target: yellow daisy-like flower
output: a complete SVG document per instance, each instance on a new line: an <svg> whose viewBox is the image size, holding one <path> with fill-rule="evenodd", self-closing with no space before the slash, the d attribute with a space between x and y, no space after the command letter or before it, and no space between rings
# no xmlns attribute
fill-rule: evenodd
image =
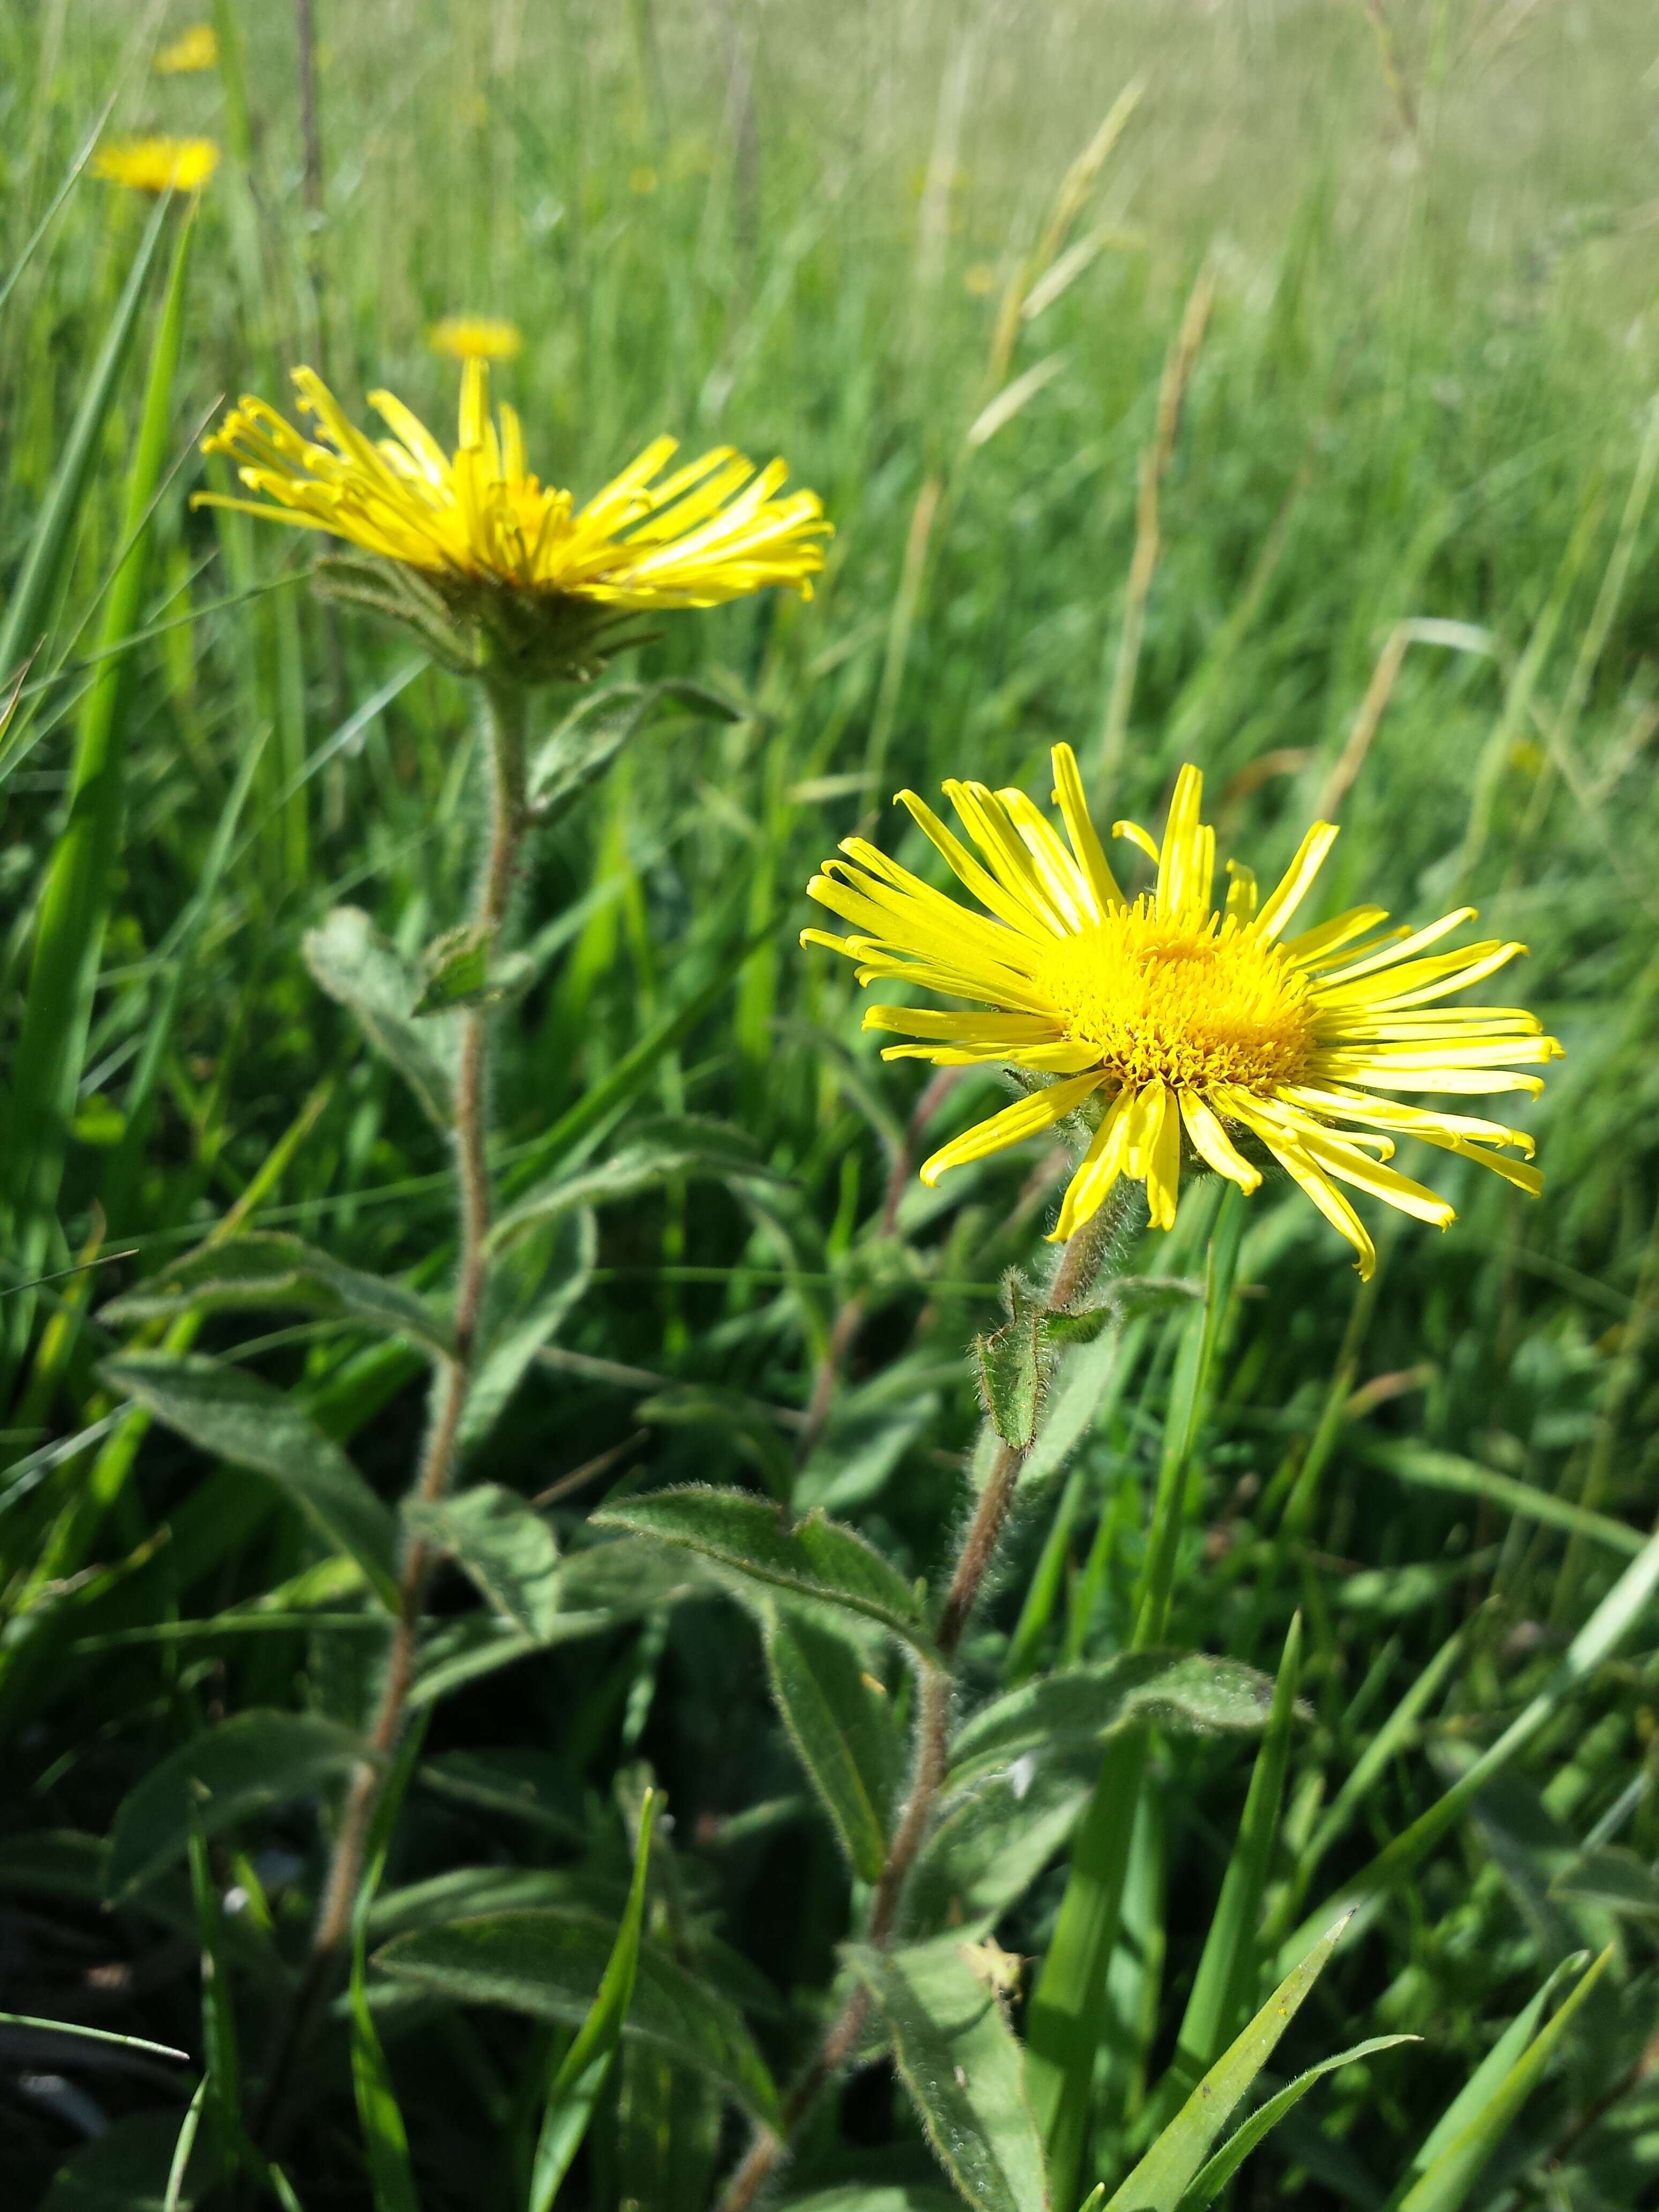
<svg viewBox="0 0 1659 2212"><path fill-rule="evenodd" d="M131 189L158 194L169 191L188 191L198 189L210 179L221 159L217 144L208 139L159 137L113 143L99 149L93 164L95 174Z"/></svg>
<svg viewBox="0 0 1659 2212"><path fill-rule="evenodd" d="M313 370L295 371L301 410L316 417L322 443L305 437L263 400L246 396L203 449L230 456L256 501L198 495L199 500L325 532L436 580L502 586L519 593L585 601L625 611L707 607L775 584L809 598L830 530L818 497L809 490L779 497L787 471L781 459L760 470L731 447L720 447L665 475L677 441L661 436L584 506L527 472L521 422L510 406L490 416L486 362L473 356L464 366L458 450L449 456L407 407L384 391L369 396L392 435L374 441L356 428Z"/></svg>
<svg viewBox="0 0 1659 2212"><path fill-rule="evenodd" d="M943 1147L922 1165L923 1182L1049 1128L1079 1108L1098 1111L1098 1123L1066 1190L1054 1237L1066 1238L1091 1218L1121 1177L1144 1181L1153 1225L1174 1223L1184 1139L1198 1160L1252 1193L1263 1176L1240 1142L1278 1162L1358 1251L1360 1274L1371 1274L1376 1250L1342 1184L1443 1228L1455 1216L1445 1200L1388 1165L1395 1136L1412 1136L1490 1167L1532 1195L1541 1187L1528 1136L1493 1121L1406 1103L1414 1094L1538 1093L1541 1079L1516 1071L1560 1057L1561 1048L1524 1009L1441 1006L1525 950L1498 940L1431 951L1474 913L1466 907L1418 931L1387 930L1384 909L1364 905L1292 936L1286 933L1338 832L1315 823L1277 887L1261 900L1252 872L1233 863L1221 909L1214 902L1215 833L1200 821L1201 775L1182 769L1161 845L1133 823L1113 825L1157 866L1154 888L1133 898L1119 889L1088 811L1073 750L1054 748L1054 795L1068 842L1023 793L952 781L944 786L977 856L912 792L899 799L984 913L934 890L861 839L849 839L808 888L859 933L802 935L858 960L860 982L893 977L991 1010L951 1012L874 1005L865 1024L912 1040L884 1053L947 1065L996 1062L1052 1079Z"/></svg>
<svg viewBox="0 0 1659 2212"><path fill-rule="evenodd" d="M212 25L204 22L193 25L157 52L154 65L157 73L167 75L204 72L216 67L219 59L219 41Z"/></svg>
<svg viewBox="0 0 1659 2212"><path fill-rule="evenodd" d="M428 343L435 352L461 360L509 361L517 357L523 349L523 335L515 325L502 318L455 316L439 320L429 331Z"/></svg>

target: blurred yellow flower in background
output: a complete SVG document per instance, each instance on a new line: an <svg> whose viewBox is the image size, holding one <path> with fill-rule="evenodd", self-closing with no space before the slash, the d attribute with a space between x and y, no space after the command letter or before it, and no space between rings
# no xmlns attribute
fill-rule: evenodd
<svg viewBox="0 0 1659 2212"><path fill-rule="evenodd" d="M422 572L435 583L498 586L514 592L641 611L708 606L775 585L809 597L830 528L816 493L780 494L788 471L781 459L761 469L730 447L717 448L665 476L677 441L661 436L585 505L528 472L520 418L507 405L491 418L486 362L474 356L464 366L457 451L450 456L407 407L385 391L368 395L392 435L374 441L356 428L313 370L294 372L301 410L317 418L320 443L302 434L264 400L246 396L203 449L228 456L254 501L198 494L198 501L329 532L374 554Z"/></svg>
<svg viewBox="0 0 1659 2212"><path fill-rule="evenodd" d="M216 68L219 58L219 41L213 26L204 22L191 26L176 39L158 51L154 65L156 72L166 75L203 72Z"/></svg>
<svg viewBox="0 0 1659 2212"><path fill-rule="evenodd" d="M154 137L114 142L99 149L93 164L95 174L129 188L158 194L171 190L184 191L198 189L210 179L220 161L219 148L207 138Z"/></svg>
<svg viewBox="0 0 1659 2212"><path fill-rule="evenodd" d="M430 330L428 341L435 352L460 360L507 361L516 358L523 349L523 335L516 325L503 318L453 316L440 320Z"/></svg>
<svg viewBox="0 0 1659 2212"><path fill-rule="evenodd" d="M1184 1137L1199 1162L1253 1192L1263 1174L1237 1147L1240 1136L1280 1164L1358 1251L1361 1275L1373 1272L1376 1251L1341 1183L1443 1228L1455 1216L1446 1200L1387 1165L1396 1136L1413 1137L1489 1167L1532 1195L1541 1187L1538 1172L1501 1150L1532 1154L1531 1139L1498 1122L1402 1103L1386 1094L1539 1092L1540 1079L1513 1071L1559 1058L1561 1048L1526 1010L1436 1004L1484 979L1525 948L1498 939L1429 954L1474 912L1466 907L1418 931L1384 930L1385 910L1364 905L1295 936L1285 935L1338 832L1317 823L1265 902L1250 872L1234 863L1220 912L1214 904L1215 835L1200 818L1202 779L1195 768L1181 769L1161 845L1135 823L1113 825L1157 866L1155 888L1132 899L1119 889L1090 816L1072 748L1053 750L1055 795L1067 842L1024 793L951 781L944 786L978 858L910 791L898 798L985 912L974 912L854 837L808 888L860 933L846 939L809 929L802 938L854 957L860 983L893 977L993 1011L955 1012L873 1005L864 1026L915 1040L884 1052L948 1065L998 1062L1049 1080L945 1146L921 1167L923 1182L1049 1128L1090 1102L1103 1110L1066 1193L1054 1237L1067 1237L1092 1217L1121 1177L1145 1182L1152 1225L1169 1228L1176 1214Z"/></svg>
<svg viewBox="0 0 1659 2212"><path fill-rule="evenodd" d="M659 180L656 168L647 165L640 165L632 169L629 178L630 190L637 196L649 196L657 191Z"/></svg>

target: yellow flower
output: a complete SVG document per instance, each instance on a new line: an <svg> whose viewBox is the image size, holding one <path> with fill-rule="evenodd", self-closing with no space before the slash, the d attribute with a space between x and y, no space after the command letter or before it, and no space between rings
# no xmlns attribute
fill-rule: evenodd
<svg viewBox="0 0 1659 2212"><path fill-rule="evenodd" d="M154 66L160 74L198 73L215 68L219 59L219 41L212 25L199 22L187 28L179 37L157 52Z"/></svg>
<svg viewBox="0 0 1659 2212"><path fill-rule="evenodd" d="M1542 1179L1498 1147L1532 1156L1531 1139L1498 1122L1406 1103L1419 1093L1539 1092L1540 1079L1514 1071L1560 1057L1561 1048L1524 1009L1441 1006L1525 949L1496 940L1430 952L1474 912L1466 907L1419 930L1384 929L1385 910L1364 905L1292 936L1286 933L1338 832L1315 823L1278 886L1262 901L1251 872L1233 863L1220 912L1212 900L1215 833L1200 820L1201 775L1182 769L1161 845L1133 823L1113 827L1157 865L1155 887L1133 898L1119 889L1088 811L1072 749L1054 748L1054 795L1068 842L1023 793L951 781L944 787L978 857L911 792L899 798L984 913L934 890L860 839L848 839L809 890L859 933L847 939L810 929L802 937L859 960L859 981L896 978L991 1011L945 1012L878 1005L866 1011L865 1026L913 1039L884 1053L951 1066L996 1061L1049 1080L937 1152L921 1169L923 1182L1049 1128L1080 1108L1099 1117L1069 1184L1054 1237L1067 1237L1091 1218L1121 1177L1144 1181L1153 1225L1174 1222L1184 1139L1196 1159L1252 1193L1263 1176L1239 1144L1277 1161L1357 1250L1362 1276L1376 1263L1371 1239L1339 1184L1349 1186L1443 1228L1455 1210L1435 1193L1388 1166L1395 1136L1413 1137L1487 1166L1534 1195Z"/></svg>
<svg viewBox="0 0 1659 2212"><path fill-rule="evenodd" d="M207 139L158 137L115 142L98 150L93 165L96 174L131 189L158 194L171 190L184 191L197 190L209 180L216 168L220 157L217 145Z"/></svg>
<svg viewBox="0 0 1659 2212"><path fill-rule="evenodd" d="M515 325L501 318L455 316L440 320L430 331L428 343L436 352L462 360L507 361L517 357L523 347L523 335Z"/></svg>
<svg viewBox="0 0 1659 2212"><path fill-rule="evenodd" d="M356 428L312 370L295 371L301 410L317 418L320 443L304 437L264 401L246 396L203 449L230 456L256 501L198 495L198 500L331 533L374 554L422 572L439 584L483 584L521 593L639 611L709 606L775 584L809 598L830 529L817 495L806 490L779 497L787 471L781 459L761 470L729 447L718 448L664 476L677 441L661 436L584 506L526 471L521 422L509 406L490 417L486 363L473 356L464 366L458 450L449 457L407 407L386 392L369 395L392 435L374 441Z"/></svg>
<svg viewBox="0 0 1659 2212"><path fill-rule="evenodd" d="M629 189L637 196L648 196L655 192L659 181L655 168L648 165L638 165L631 170L629 177Z"/></svg>

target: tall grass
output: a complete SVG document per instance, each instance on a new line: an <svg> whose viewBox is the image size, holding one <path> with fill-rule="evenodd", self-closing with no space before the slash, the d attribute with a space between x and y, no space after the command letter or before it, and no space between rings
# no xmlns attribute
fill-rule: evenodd
<svg viewBox="0 0 1659 2212"><path fill-rule="evenodd" d="M229 155L203 198L172 381L161 250L147 210L85 176L75 185L0 308L6 639L33 659L0 750L4 2003L185 2049L209 2069L200 2112L234 2197L287 2187L306 2206L517 2205L568 2159L549 2087L576 2078L557 2027L410 1993L373 1966L391 1937L515 1901L579 1906L629 1987L629 1863L648 1778L665 1790L646 1937L740 2008L775 2072L812 2047L861 1898L775 1713L752 1628L670 1577L567 1601L568 1635L511 1668L463 1679L470 1596L439 1587L458 1668L400 1785L339 2013L293 2033L342 1740L371 1697L362 1589L258 1479L148 1428L100 1377L111 1354L194 1343L279 1386L390 1498L422 1423L419 1364L336 1321L100 1321L98 1308L229 1226L289 1228L362 1270L441 1284L454 1228L441 1140L301 954L305 932L353 903L410 954L464 911L474 866L482 759L468 702L405 641L317 603L288 535L190 512L191 434L215 398L313 362L358 411L383 383L435 423L454 383L424 345L441 313L507 313L527 339L506 386L547 476L585 488L659 427L781 453L837 528L811 607L758 601L671 623L636 672L697 677L735 702L736 720L652 724L611 778L543 828L523 898L535 969L501 1034L495 1155L507 1188L718 1121L753 1149L625 1176L599 1212L599 1245L556 1335L491 1436L480 1473L545 1498L562 1543L600 1499L690 1480L787 1493L854 1522L908 1577L938 1571L955 1534L978 1411L961 1357L1033 1247L1055 1169L988 1163L928 1194L902 1173L919 1145L964 1124L988 1079L925 1091L860 1036L851 979L794 947L801 884L841 835L909 852L887 796L945 775L1037 787L1056 738L1073 742L1110 815L1157 816L1178 763L1204 767L1224 842L1263 869L1322 805L1343 833L1332 907L1362 897L1414 913L1466 897L1532 948L1522 985L1570 1055L1534 1116L1547 1188L1537 1204L1455 1170L1456 1227L1391 1226L1368 1286L1299 1199L1248 1207L1202 1390L1185 1308L1129 1324L1118 1368L1069 1471L1037 1488L963 1651L971 1698L1129 1643L1146 1498L1189 1419L1195 1474L1169 1638L1274 1673L1299 1635L1281 1778L1223 1741L1137 1737L1146 1784L1125 1868L1085 2179L1110 2191L1332 1900L1363 1900L1286 2044L1281 2079L1362 2035L1425 2042L1376 2053L1322 2082L1243 2170L1247 2205L1628 2208L1654 2200L1655 1669L1651 1612L1588 1642L1653 1522L1653 1316L1659 1297L1652 35L1639 9L1389 7L1394 84L1364 7L316 7L320 214L307 211L295 23L287 9L219 9L221 72L164 81L148 72L168 17L80 3L0 18L6 269L49 207L111 88L130 126L203 128ZM0 2154L20 2203L162 2203L194 2077L140 2051L9 2026ZM741 2132L705 2076L625 2036L587 2086L593 2121L559 2201L655 2212L710 2203ZM308 1729L305 1787L236 1815L106 1902L112 1824L226 1721L271 1711ZM923 2206L939 2172L890 2067L872 2066L801 2137L786 2196ZM926 1901L1038 1956L1051 1936L1086 1777L987 1834ZM1615 1948L1558 2045L1492 2105L1539 1990L1586 1949ZM1409 2193L1452 2095L1497 2051L1462 2197ZM106 842L76 840L76 750L102 726L120 750ZM1057 233L1054 196L1128 85L1144 83ZM1202 1267L1199 1211L1133 1262L1179 1278Z"/></svg>

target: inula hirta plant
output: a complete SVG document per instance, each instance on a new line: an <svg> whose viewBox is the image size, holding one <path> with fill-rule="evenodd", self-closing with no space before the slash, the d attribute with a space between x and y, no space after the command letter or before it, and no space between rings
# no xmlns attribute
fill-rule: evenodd
<svg viewBox="0 0 1659 2212"><path fill-rule="evenodd" d="M489 362L514 360L522 352L523 334L515 324L502 318L458 315L442 318L428 331L428 343L436 353L462 361L475 358Z"/></svg>
<svg viewBox="0 0 1659 2212"><path fill-rule="evenodd" d="M1417 1094L1538 1093L1541 1079L1521 1071L1559 1057L1562 1048L1525 1009L1441 1004L1486 978L1525 948L1497 939L1432 951L1475 912L1463 907L1419 929L1388 928L1383 908L1360 905L1312 928L1288 933L1338 833L1332 823L1314 823L1281 879L1264 900L1249 868L1229 861L1227 889L1217 900L1215 831L1200 821L1201 775L1189 765L1179 773L1162 843L1126 820L1112 827L1157 868L1152 889L1132 896L1120 888L1090 815L1075 756L1063 744L1053 750L1054 793L1066 840L1022 792L951 781L944 786L972 848L908 790L898 798L983 912L939 891L858 837L810 884L811 895L854 926L855 935L802 934L857 960L860 983L890 979L969 1002L975 1012L872 1005L864 1025L912 1040L884 1052L947 1066L1000 1063L1033 1080L1028 1094L942 1147L921 1169L924 1182L1049 1128L1075 1112L1094 1118L1093 1132L1067 1188L1054 1236L1064 1240L1088 1222L1122 1177L1144 1182L1153 1226L1175 1221L1183 1148L1249 1194L1262 1183L1261 1160L1277 1161L1357 1250L1362 1276L1375 1266L1373 1242L1340 1184L1443 1227L1455 1217L1446 1200L1388 1164L1396 1136L1413 1137L1491 1168L1532 1195L1541 1187L1527 1134L1489 1120L1407 1103Z"/></svg>
<svg viewBox="0 0 1659 2212"><path fill-rule="evenodd" d="M99 149L93 163L95 174L128 188L158 195L170 191L189 191L199 189L212 177L220 160L219 148L212 140L198 137L155 137L112 143Z"/></svg>
<svg viewBox="0 0 1659 2212"><path fill-rule="evenodd" d="M787 467L777 459L761 470L732 447L718 447L671 471L677 441L662 435L584 504L529 471L521 421L510 405L491 416L487 362L474 352L464 369L457 449L450 455L404 404L385 391L369 396L392 435L375 440L359 431L313 370L295 371L301 412L315 417L319 435L309 439L262 399L246 396L204 448L230 458L252 501L204 494L204 500L334 535L431 587L452 617L479 625L495 659L516 661L527 678L585 671L593 640L621 615L707 607L777 585L809 598L830 529L814 492L782 493Z"/></svg>

